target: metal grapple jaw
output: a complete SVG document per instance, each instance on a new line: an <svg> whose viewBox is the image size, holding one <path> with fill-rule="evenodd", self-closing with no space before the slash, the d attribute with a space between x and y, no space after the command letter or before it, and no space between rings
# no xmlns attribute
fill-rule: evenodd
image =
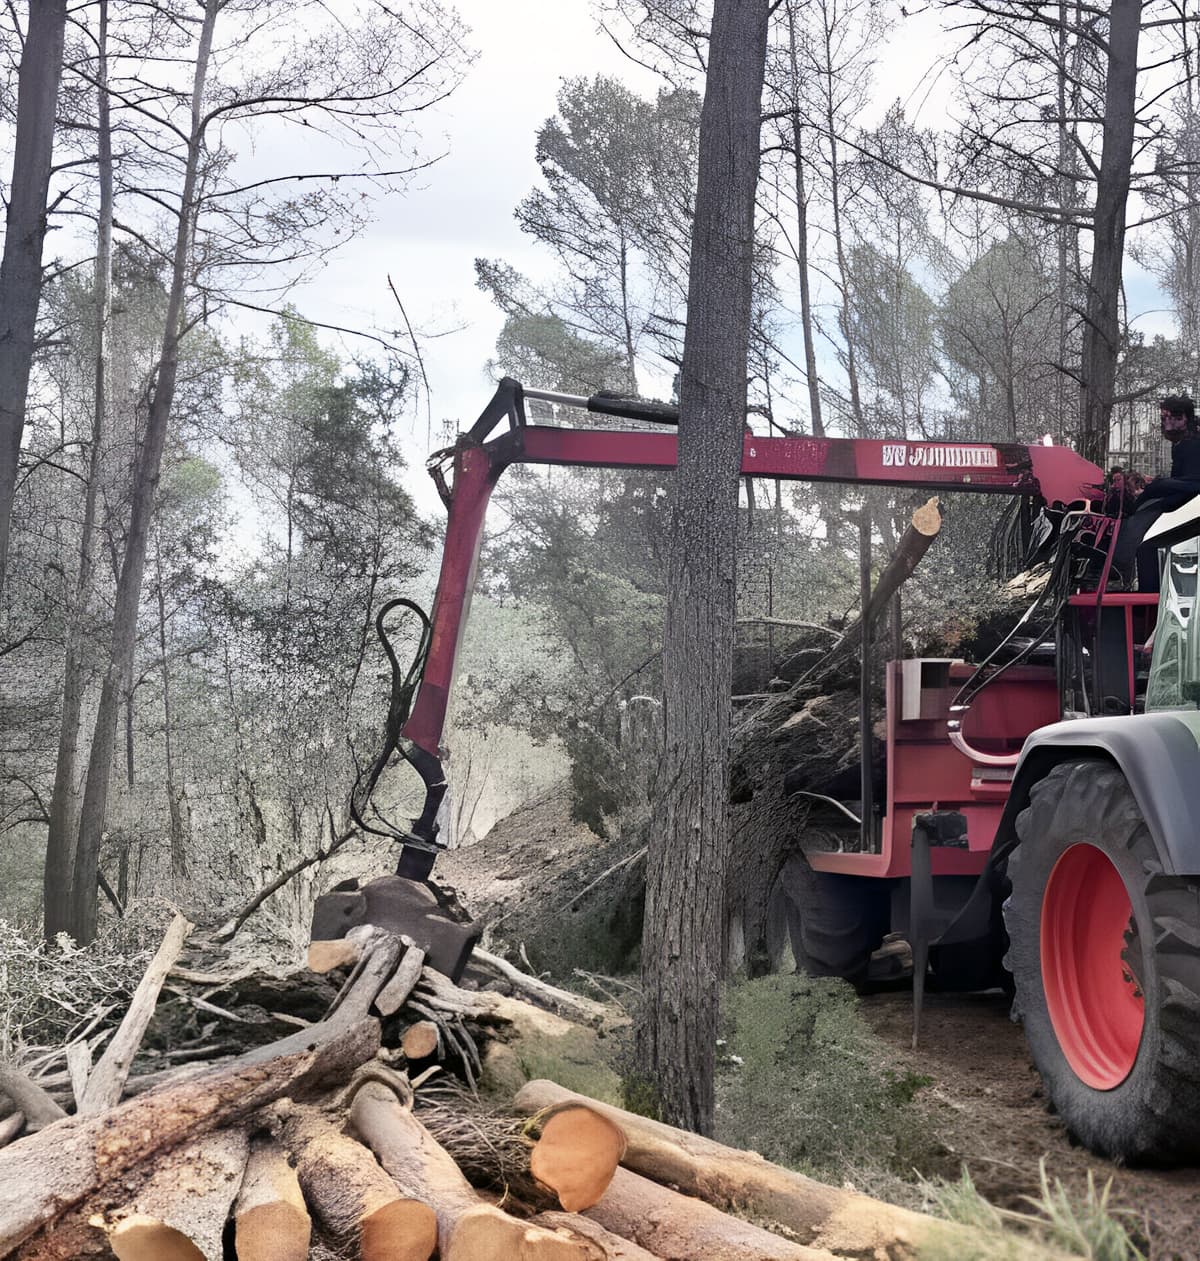
<svg viewBox="0 0 1200 1261"><path fill-rule="evenodd" d="M458 982L480 935L480 928L473 923L455 921L429 884L395 875L381 877L361 886L356 879L344 881L316 900L310 935L311 946L339 940L355 927L370 925L409 939L426 953L426 965Z"/></svg>

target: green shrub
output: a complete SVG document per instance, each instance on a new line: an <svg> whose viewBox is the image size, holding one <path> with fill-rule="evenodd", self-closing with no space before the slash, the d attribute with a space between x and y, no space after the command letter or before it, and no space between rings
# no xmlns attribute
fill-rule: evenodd
<svg viewBox="0 0 1200 1261"><path fill-rule="evenodd" d="M717 1082L717 1132L723 1143L758 1151L769 1160L840 1180L852 1171L885 1169L910 1174L913 1166L924 1164L929 1144L917 1095L929 1079L892 1070L887 1063L888 1053L860 1017L852 988L839 980L777 975L734 984L726 995L727 1036Z"/></svg>

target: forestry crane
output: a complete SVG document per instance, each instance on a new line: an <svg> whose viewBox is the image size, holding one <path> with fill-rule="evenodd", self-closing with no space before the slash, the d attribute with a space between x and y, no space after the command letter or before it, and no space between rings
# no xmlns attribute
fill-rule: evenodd
<svg viewBox="0 0 1200 1261"><path fill-rule="evenodd" d="M1112 563L1123 519L1104 499L1102 471L1067 448L1047 446L745 435L743 476L1009 495L1009 550L1045 560L1048 576L1032 610L983 664L915 658L886 663L883 788L873 795L871 724L863 723L861 800L837 805L855 827L841 849L791 857L779 883L797 963L813 973L862 981L883 936L896 931L912 942L916 1012L927 975L944 989L1009 985L1048 1098L1074 1134L1097 1153L1133 1162L1174 1163L1200 1158L1200 618L1193 617L1200 547L1200 498L1160 517L1145 538L1161 550L1162 594L1114 589ZM448 973L460 970L474 942L469 929L445 922L427 883L438 847L436 818L445 790L440 743L490 492L512 464L670 470L676 462L675 408L603 394L585 398L534 390L505 378L475 425L429 464L449 513L438 588L417 664L393 689L388 746L366 776L367 791L397 749L419 772L427 793L421 816L394 837L403 845L398 877L338 889L318 902L313 939L340 937L350 925L385 913L423 917ZM525 403L531 398L659 428L575 428L528 423ZM862 628L869 639L871 600Z"/></svg>

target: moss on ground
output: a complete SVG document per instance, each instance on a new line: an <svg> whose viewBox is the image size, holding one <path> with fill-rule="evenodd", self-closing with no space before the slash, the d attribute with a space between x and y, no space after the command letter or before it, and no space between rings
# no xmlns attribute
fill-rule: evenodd
<svg viewBox="0 0 1200 1261"><path fill-rule="evenodd" d="M729 1145L756 1150L768 1159L837 1182L864 1170L887 1170L910 1178L914 1168L927 1168L938 1157L918 1094L930 1079L889 1067L885 1051L859 1014L853 989L839 980L777 975L732 984L726 995L726 1033L717 1081L717 1137Z"/></svg>

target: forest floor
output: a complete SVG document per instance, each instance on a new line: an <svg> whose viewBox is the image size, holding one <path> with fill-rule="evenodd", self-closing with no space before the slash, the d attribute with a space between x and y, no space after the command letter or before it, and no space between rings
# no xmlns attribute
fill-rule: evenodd
<svg viewBox="0 0 1200 1261"><path fill-rule="evenodd" d="M1100 1185L1112 1178L1112 1208L1130 1212L1150 1246L1150 1261L1196 1261L1200 1256L1200 1169L1136 1170L1118 1167L1073 1144L1060 1123L1048 1111L1020 1026L1009 1019L1009 1002L1001 993L926 995L919 1047L911 1049L912 1010L909 990L868 995L861 1000L860 1011L894 1056L897 1066L934 1079L919 1094L940 1145L966 1165L979 1192L998 1207L1028 1212L1027 1196L1039 1196L1039 1163L1044 1156L1050 1180L1058 1179L1078 1198L1085 1189L1089 1170Z"/></svg>
<svg viewBox="0 0 1200 1261"><path fill-rule="evenodd" d="M927 1121L935 1167L913 1171L913 1176L948 1176L965 1164L979 1192L999 1208L1029 1212L1029 1197L1039 1198L1041 1160L1052 1184L1059 1179L1077 1204L1085 1194L1089 1170L1100 1187L1112 1179L1111 1208L1131 1214L1138 1234L1149 1243L1149 1261L1200 1261L1200 1169L1164 1171L1126 1169L1105 1161L1073 1143L1047 1107L1019 1025L1009 1019L1009 1002L1002 994L927 995L919 1050L911 1050L911 995L908 988L864 996L858 1008L880 1043L881 1054L896 1073L931 1079L913 1099ZM479 844L443 856L439 874L457 890L470 911L495 923L495 937L516 947L527 943L530 966L541 968L549 964L550 937L560 943L570 937L571 899L624 855L620 846L603 841L569 817L569 796L565 785L549 791L498 823ZM559 982L572 979L570 966L556 969ZM887 1185L863 1188L888 1199Z"/></svg>

